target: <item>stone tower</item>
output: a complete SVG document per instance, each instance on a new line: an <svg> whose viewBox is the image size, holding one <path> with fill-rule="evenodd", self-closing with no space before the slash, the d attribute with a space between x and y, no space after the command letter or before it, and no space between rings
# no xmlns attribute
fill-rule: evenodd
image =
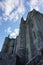
<svg viewBox="0 0 43 65"><path fill-rule="evenodd" d="M11 38L13 39L9 38L9 36L5 38L4 44L1 52L9 55L14 55L16 47L16 39Z"/></svg>
<svg viewBox="0 0 43 65"><path fill-rule="evenodd" d="M20 26L19 36L20 40L20 46L18 51L18 55L23 63L27 62L26 61L26 24L25 26L26 22L26 20L25 22L22 16Z"/></svg>
<svg viewBox="0 0 43 65"><path fill-rule="evenodd" d="M26 21L26 31L27 29L26 34L26 45L28 46L26 46L28 49L28 56L29 58L27 59L31 60L35 55L36 57L36 55L41 53L41 49L43 48L43 29L42 31L43 25L43 18L42 14L37 11L34 9L33 8L33 11L29 12L31 13L28 13Z"/></svg>
<svg viewBox="0 0 43 65"><path fill-rule="evenodd" d="M10 40L9 36L7 37L6 37L2 48L1 52L3 53L7 53L8 49L9 42Z"/></svg>

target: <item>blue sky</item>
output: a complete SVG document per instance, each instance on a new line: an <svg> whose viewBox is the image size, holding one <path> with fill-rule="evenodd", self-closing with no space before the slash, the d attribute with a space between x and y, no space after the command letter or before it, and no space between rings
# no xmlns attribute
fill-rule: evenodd
<svg viewBox="0 0 43 65"><path fill-rule="evenodd" d="M19 33L20 22L22 15L24 19L26 19L28 12L34 9L35 9L41 12L42 14L43 12L43 0L0 0L0 51L2 47L4 42L5 37L9 35L10 33L10 38L16 38L16 37Z"/></svg>

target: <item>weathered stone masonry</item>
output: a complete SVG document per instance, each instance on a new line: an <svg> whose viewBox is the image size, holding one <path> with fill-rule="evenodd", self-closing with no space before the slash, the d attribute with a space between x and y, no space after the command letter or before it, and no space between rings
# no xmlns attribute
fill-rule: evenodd
<svg viewBox="0 0 43 65"><path fill-rule="evenodd" d="M43 15L37 11L33 9L34 10L28 13L26 21L25 22L22 16L20 26L19 35L15 38L17 39L13 39L12 37L12 39L8 37L5 38L5 40L1 53L6 56L13 56L11 57L16 59L14 59L15 61L15 64L13 65L17 64L15 65L18 65L16 62L20 62L19 61L23 64L21 65L24 65L34 57L38 55L39 53L41 56L41 51L43 48ZM18 56L18 61L16 61L17 59ZM9 65L10 65L10 64L9 63Z"/></svg>

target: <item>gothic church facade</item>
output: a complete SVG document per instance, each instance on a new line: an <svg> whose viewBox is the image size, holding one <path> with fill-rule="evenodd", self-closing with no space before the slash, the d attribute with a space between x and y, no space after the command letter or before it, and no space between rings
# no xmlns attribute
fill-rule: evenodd
<svg viewBox="0 0 43 65"><path fill-rule="evenodd" d="M4 41L3 47L1 52L2 54L8 56L6 55L10 56L11 55L14 59L15 57L15 64L13 65L20 65L18 64L17 64L20 60L21 64L21 65L26 65L26 63L30 61L35 57L38 55L42 55L41 54L43 55L43 14L42 14L34 9L32 11L28 13L26 20L25 22L22 16L20 26L19 35L15 38L17 39L13 39L12 37L12 39L8 37L5 38L5 43ZM17 59L18 59L18 60L17 61ZM22 64L22 63L23 63L24 64ZM10 65L11 65L11 64L10 63Z"/></svg>

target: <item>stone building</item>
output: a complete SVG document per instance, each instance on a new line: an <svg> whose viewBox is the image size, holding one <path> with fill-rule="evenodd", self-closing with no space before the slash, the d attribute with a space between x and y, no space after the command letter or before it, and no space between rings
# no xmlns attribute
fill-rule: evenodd
<svg viewBox="0 0 43 65"><path fill-rule="evenodd" d="M29 12L26 19L26 21L23 19L23 17L21 18L21 23L20 23L20 30L19 30L19 35L16 37L16 39L13 39L13 38L11 39L11 38L9 38L9 36L5 38L5 42L4 42L4 45L3 45L1 53L0 53L1 56L0 58L2 57L2 59L6 60L5 62L7 62L8 64L2 64L2 65L40 65L42 63L43 64L43 14L42 14L34 9L31 12ZM0 60L0 63L1 63L1 60ZM9 58L11 59L9 60ZM7 58L8 60L6 60ZM40 61L40 59L42 60ZM42 58L42 59L41 58ZM10 62L10 63L9 63ZM12 64L13 63L13 64Z"/></svg>

